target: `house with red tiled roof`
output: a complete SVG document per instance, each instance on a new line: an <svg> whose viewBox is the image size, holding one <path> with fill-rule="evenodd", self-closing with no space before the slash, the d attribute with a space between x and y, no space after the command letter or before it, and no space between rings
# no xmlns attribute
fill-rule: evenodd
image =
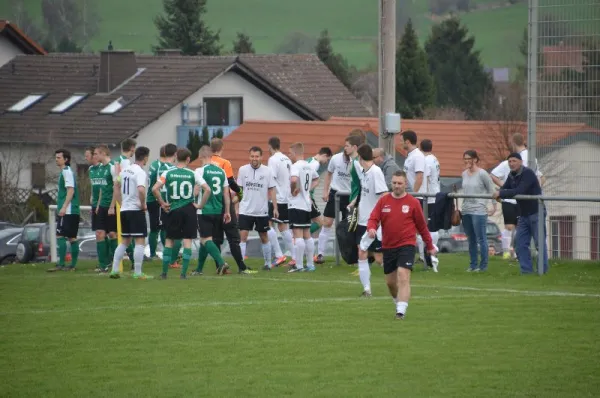
<svg viewBox="0 0 600 398"><path fill-rule="evenodd" d="M14 23L7 20L0 20L0 66L5 64L18 55L27 54L46 55L46 51L41 46L28 36Z"/></svg>

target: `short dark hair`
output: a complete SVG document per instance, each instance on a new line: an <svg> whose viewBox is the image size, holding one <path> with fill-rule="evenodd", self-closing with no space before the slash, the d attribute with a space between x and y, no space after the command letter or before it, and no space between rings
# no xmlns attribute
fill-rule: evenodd
<svg viewBox="0 0 600 398"><path fill-rule="evenodd" d="M58 149L55 151L55 155L61 153L63 158L65 159L65 164L69 166L70 164L71 158L71 154L68 150L61 148L62 149Z"/></svg>
<svg viewBox="0 0 600 398"><path fill-rule="evenodd" d="M432 141L428 139L421 140L420 147L423 152L431 152L432 150L433 144L432 146Z"/></svg>
<svg viewBox="0 0 600 398"><path fill-rule="evenodd" d="M333 155L332 150L328 147L323 147L319 150L318 154L323 155L327 155L325 156L332 157Z"/></svg>
<svg viewBox="0 0 600 398"><path fill-rule="evenodd" d="M259 152L260 155L264 154L263 153L262 149L260 147L256 146L252 146L249 150L249 152Z"/></svg>
<svg viewBox="0 0 600 398"><path fill-rule="evenodd" d="M405 172L402 170L398 170L394 172L393 177L402 177L407 178L406 172Z"/></svg>
<svg viewBox="0 0 600 398"><path fill-rule="evenodd" d="M212 154L212 151L210 145L206 143L202 143L200 148L198 152L199 158L210 158Z"/></svg>
<svg viewBox="0 0 600 398"><path fill-rule="evenodd" d="M416 145L417 141L417 133L411 130L407 130L401 133L403 142L404 141L408 140L412 145Z"/></svg>
<svg viewBox="0 0 600 398"><path fill-rule="evenodd" d="M121 150L125 152L125 151L129 151L135 148L137 143L136 144L136 140L129 138L128 138L121 142Z"/></svg>
<svg viewBox="0 0 600 398"><path fill-rule="evenodd" d="M150 152L149 148L142 146L138 147L137 147L135 151L135 159L136 161L140 161L144 160L144 158L148 157Z"/></svg>
<svg viewBox="0 0 600 398"><path fill-rule="evenodd" d="M281 144L279 137L270 137L268 141L268 145L274 150L280 150Z"/></svg>
<svg viewBox="0 0 600 398"><path fill-rule="evenodd" d="M175 155L177 153L178 149L176 145L171 143L169 143L165 145L164 148L165 157L171 157Z"/></svg>
<svg viewBox="0 0 600 398"><path fill-rule="evenodd" d="M350 136L346 137L345 142L347 142L351 145L359 147L360 146L364 143L364 141L363 137L355 135Z"/></svg>
<svg viewBox="0 0 600 398"><path fill-rule="evenodd" d="M357 151L360 158L365 161L372 161L373 159L373 151L371 147L367 144L363 144L358 147Z"/></svg>
<svg viewBox="0 0 600 398"><path fill-rule="evenodd" d="M165 146L161 146L159 150L159 156L162 157L166 157L165 152Z"/></svg>
<svg viewBox="0 0 600 398"><path fill-rule="evenodd" d="M85 152L89 151L90 152L93 154L96 148L93 146L89 146L85 148Z"/></svg>
<svg viewBox="0 0 600 398"><path fill-rule="evenodd" d="M466 150L463 154L463 158L466 154L467 155L473 159L477 161L481 160L480 159L478 154L476 150L470 149L468 150Z"/></svg>
<svg viewBox="0 0 600 398"><path fill-rule="evenodd" d="M191 153L189 149L185 148L179 148L176 153L177 155L177 161L180 162L184 162L189 158L191 158Z"/></svg>

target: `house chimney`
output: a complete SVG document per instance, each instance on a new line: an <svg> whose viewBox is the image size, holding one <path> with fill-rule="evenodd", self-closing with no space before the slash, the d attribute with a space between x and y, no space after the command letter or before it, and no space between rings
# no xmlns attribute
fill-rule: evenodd
<svg viewBox="0 0 600 398"><path fill-rule="evenodd" d="M98 86L98 93L109 93L137 72L137 67L135 53L129 50L114 50L110 51L100 51L100 64Z"/></svg>
<svg viewBox="0 0 600 398"><path fill-rule="evenodd" d="M181 49L160 49L158 50L157 51L157 55L160 56L180 56L181 54Z"/></svg>

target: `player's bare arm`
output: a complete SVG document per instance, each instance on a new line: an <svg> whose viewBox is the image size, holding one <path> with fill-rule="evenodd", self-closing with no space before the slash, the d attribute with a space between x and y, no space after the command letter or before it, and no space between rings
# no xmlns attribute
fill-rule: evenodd
<svg viewBox="0 0 600 398"><path fill-rule="evenodd" d="M194 203L194 205L197 209L201 209L203 208L210 197L212 193L208 184L205 183L201 185L201 187L203 192L200 204Z"/></svg>
<svg viewBox="0 0 600 398"><path fill-rule="evenodd" d="M415 181L413 189L414 192L419 192L419 191L421 187L422 186L424 173L422 172L416 172L415 175Z"/></svg>
<svg viewBox="0 0 600 398"><path fill-rule="evenodd" d="M64 204L59 213L59 216L64 216L66 213L66 211L69 206L74 195L74 187L67 187L67 192Z"/></svg>
<svg viewBox="0 0 600 398"><path fill-rule="evenodd" d="M223 220L225 224L227 224L231 222L230 204L231 204L231 196L227 194L231 191L227 191L223 193L223 195L224 215Z"/></svg>
<svg viewBox="0 0 600 398"><path fill-rule="evenodd" d="M269 188L268 193L271 201L273 205L273 212L274 218L279 218L278 208L277 201L277 194L276 189L276 187Z"/></svg>
<svg viewBox="0 0 600 398"><path fill-rule="evenodd" d="M325 177L324 187L323 192L323 196L322 198L324 202L327 202L329 197L330 186L332 178L333 173L328 171Z"/></svg>
<svg viewBox="0 0 600 398"><path fill-rule="evenodd" d="M145 186L141 185L140 185L138 187L138 196L140 200L141 204L141 210L143 211L147 211L146 200L146 191Z"/></svg>
<svg viewBox="0 0 600 398"><path fill-rule="evenodd" d="M300 191L298 181L299 183L299 178L296 176L292 176L290 180L291 194L296 197L299 192Z"/></svg>

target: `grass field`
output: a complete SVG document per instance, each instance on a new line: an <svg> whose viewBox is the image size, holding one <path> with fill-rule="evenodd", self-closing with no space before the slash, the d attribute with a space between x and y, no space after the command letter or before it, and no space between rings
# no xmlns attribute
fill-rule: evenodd
<svg viewBox="0 0 600 398"><path fill-rule="evenodd" d="M520 277L517 265L493 258L488 274L466 274L467 260L463 255L442 255L439 275L417 269L413 274L413 294L405 321L393 320L394 305L386 293L381 268L373 267L373 299L359 299L361 288L357 277L351 276L352 267L326 264L312 274L286 274L284 268L247 276L232 275L217 277L207 263L207 275L182 281L172 269L166 281L113 280L89 272L93 264L83 264L77 273L46 274L46 265L12 265L0 269L0 322L3 336L0 340L0 396L89 397L262 396L315 396L506 397L596 396L600 388L600 339L596 330L600 321L600 265L591 263L555 263L547 276ZM146 272L159 274L159 264L146 265Z"/></svg>

